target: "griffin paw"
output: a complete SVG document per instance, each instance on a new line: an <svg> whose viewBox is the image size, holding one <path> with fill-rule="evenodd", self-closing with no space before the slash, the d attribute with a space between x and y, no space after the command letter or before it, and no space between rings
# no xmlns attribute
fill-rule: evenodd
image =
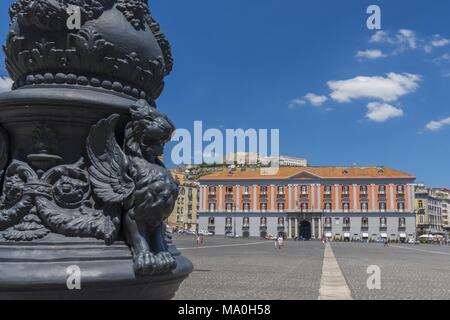
<svg viewBox="0 0 450 320"><path fill-rule="evenodd" d="M162 272L169 272L175 269L177 265L175 258L168 252L161 252L157 255L163 263Z"/></svg>
<svg viewBox="0 0 450 320"><path fill-rule="evenodd" d="M161 262L155 255L148 251L144 251L144 252L137 253L134 258L134 269L136 274L141 275L152 275L156 273L161 267Z"/></svg>

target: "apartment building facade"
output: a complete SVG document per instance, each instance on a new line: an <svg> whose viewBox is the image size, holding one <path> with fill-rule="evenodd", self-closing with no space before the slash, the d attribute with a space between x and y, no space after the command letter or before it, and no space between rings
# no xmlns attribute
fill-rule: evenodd
<svg viewBox="0 0 450 320"><path fill-rule="evenodd" d="M383 167L307 167L303 168L280 168L276 176L265 176L259 168L226 170L200 178L200 195L199 228L209 231L217 235L236 234L243 237L264 237L268 235L281 235L287 238L296 238L313 239L325 238L343 240L355 240L359 239L374 240L386 239L404 241L415 236L414 175Z"/></svg>
<svg viewBox="0 0 450 320"><path fill-rule="evenodd" d="M198 231L199 193L200 185L198 182L186 180L184 173L175 171L171 173L180 185L179 190L179 194L173 211L168 219L168 227L175 228L186 230Z"/></svg>

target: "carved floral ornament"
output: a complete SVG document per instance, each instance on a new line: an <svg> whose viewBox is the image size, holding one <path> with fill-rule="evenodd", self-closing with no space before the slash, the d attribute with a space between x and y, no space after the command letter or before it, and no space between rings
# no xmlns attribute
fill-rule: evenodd
<svg viewBox="0 0 450 320"><path fill-rule="evenodd" d="M173 64L170 45L161 31L158 23L152 18L146 0L17 0L10 8L11 27L4 50L6 57L6 67L14 82L13 90L27 85L46 84L67 84L88 85L127 94L135 98L146 99L151 105L162 92L164 85L163 77L171 72ZM115 44L107 40L95 29L95 19L99 18L105 10L110 10L114 7L124 15L136 31L148 29L156 39L163 55L149 60L140 56L135 52L125 53L117 49ZM66 23L68 17L67 8L71 5L80 6L84 26L79 30L67 30ZM28 26L37 27L44 31L41 37L35 39L33 35L26 32ZM86 25L86 21L93 21L93 24ZM58 72L48 72L48 70L58 70ZM17 24L19 28L13 26Z"/></svg>

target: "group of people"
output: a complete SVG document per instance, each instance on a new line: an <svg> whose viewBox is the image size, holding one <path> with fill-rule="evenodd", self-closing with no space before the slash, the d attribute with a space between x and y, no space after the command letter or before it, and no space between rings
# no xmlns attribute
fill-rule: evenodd
<svg viewBox="0 0 450 320"><path fill-rule="evenodd" d="M199 234L196 234L195 237L195 241L196 239L197 246L202 246L204 242L204 236Z"/></svg>

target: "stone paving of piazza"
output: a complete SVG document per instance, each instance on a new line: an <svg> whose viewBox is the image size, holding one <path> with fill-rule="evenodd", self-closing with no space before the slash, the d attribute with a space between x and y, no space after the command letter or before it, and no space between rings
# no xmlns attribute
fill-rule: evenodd
<svg viewBox="0 0 450 320"><path fill-rule="evenodd" d="M274 242L257 239L226 239L222 237L213 237L205 238L204 246L198 249L192 236L174 236L174 242L181 249L182 253L194 263L195 270L183 284L174 299L188 299L201 300L205 299L220 300L239 299L262 300L269 299L278 300L290 299L299 300L303 299L314 300L318 299L321 282L324 251L325 246L320 242L315 241L305 242L287 242L285 250L281 251L274 248ZM450 246L445 247L426 245L414 245L398 244L385 247L381 244L341 243L331 243L333 252L354 299L450 299ZM366 283L368 278L367 269L369 265L378 265L381 270L381 290L368 290Z"/></svg>

